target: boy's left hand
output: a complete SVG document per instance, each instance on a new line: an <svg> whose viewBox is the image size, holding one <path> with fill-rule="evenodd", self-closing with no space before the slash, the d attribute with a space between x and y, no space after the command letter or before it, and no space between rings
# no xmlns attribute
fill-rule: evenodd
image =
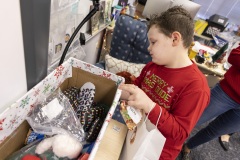
<svg viewBox="0 0 240 160"><path fill-rule="evenodd" d="M150 112L155 103L149 98L143 90L132 84L121 84L119 87L120 90L126 91L130 93L130 95L127 100L128 105L139 109L143 109L145 112L146 113Z"/></svg>

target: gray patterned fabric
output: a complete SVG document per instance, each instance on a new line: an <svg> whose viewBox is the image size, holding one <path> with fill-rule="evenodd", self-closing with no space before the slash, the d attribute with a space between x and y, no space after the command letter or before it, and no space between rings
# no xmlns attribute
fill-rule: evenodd
<svg viewBox="0 0 240 160"><path fill-rule="evenodd" d="M143 63L145 64L151 61L151 57L147 49L149 45L148 39L147 36L147 25L146 23L139 20L133 19L133 18L126 15L121 15L117 20L115 26L112 39L111 46L110 55L115 58L129 62L138 63Z"/></svg>

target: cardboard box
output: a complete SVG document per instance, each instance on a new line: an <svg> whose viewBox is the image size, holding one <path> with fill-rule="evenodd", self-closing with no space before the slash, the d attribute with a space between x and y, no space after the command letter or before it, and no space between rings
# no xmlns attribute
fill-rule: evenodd
<svg viewBox="0 0 240 160"><path fill-rule="evenodd" d="M43 80L34 87L15 103L5 110L0 116L0 159L4 159L11 154L19 149L24 146L24 143L29 127L28 123L25 120L25 118L33 106L43 99L47 95L51 94L53 92L59 87L64 90L71 86L80 87L87 82L91 82L95 85L96 89L94 100L96 102L100 102L110 106L107 116L99 134L96 142L93 149L91 153L94 158L96 153L96 152L108 125L111 120L111 116L115 110L116 106L122 92L116 88L120 83L125 82L123 78L104 70L92 65L76 59L71 58L65 62L51 73Z"/></svg>
<svg viewBox="0 0 240 160"><path fill-rule="evenodd" d="M204 31L208 24L208 22L204 20L200 19L199 19L195 22L194 27L194 32L199 35L201 35L203 31Z"/></svg>
<svg viewBox="0 0 240 160"><path fill-rule="evenodd" d="M113 119L109 122L109 124L103 137L100 144L95 156L94 160L114 160L119 159L121 152L128 130L126 125L117 121ZM91 159L92 155L90 155L89 159Z"/></svg>

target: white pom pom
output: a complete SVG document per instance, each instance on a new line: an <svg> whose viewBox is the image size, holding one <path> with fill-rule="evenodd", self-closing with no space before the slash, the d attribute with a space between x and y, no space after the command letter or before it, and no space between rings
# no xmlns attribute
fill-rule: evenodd
<svg viewBox="0 0 240 160"><path fill-rule="evenodd" d="M35 153L40 154L42 154L43 153L51 147L54 139L54 137L50 137L52 138L47 138L45 139L37 145L35 152Z"/></svg>
<svg viewBox="0 0 240 160"><path fill-rule="evenodd" d="M56 135L52 145L53 151L58 157L67 157L71 159L76 158L78 157L82 149L82 144L75 139L69 135Z"/></svg>

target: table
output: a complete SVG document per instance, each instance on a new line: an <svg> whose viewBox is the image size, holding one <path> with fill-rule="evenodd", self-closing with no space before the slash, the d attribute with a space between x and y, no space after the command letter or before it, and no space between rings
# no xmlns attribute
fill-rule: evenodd
<svg viewBox="0 0 240 160"><path fill-rule="evenodd" d="M215 63L217 64L217 67L213 68L208 67L205 63L203 63L201 64L196 62L195 59L192 59L197 65L200 69L203 69L207 71L208 73L209 71L209 74L215 75L221 77L223 77L226 71L225 69L224 71L223 64L219 63Z"/></svg>

